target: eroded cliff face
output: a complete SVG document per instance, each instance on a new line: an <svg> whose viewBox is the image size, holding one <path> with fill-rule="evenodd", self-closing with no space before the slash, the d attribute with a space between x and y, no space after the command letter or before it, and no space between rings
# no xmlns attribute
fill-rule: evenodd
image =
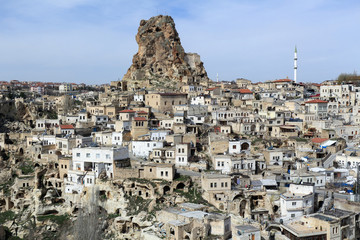
<svg viewBox="0 0 360 240"><path fill-rule="evenodd" d="M180 41L178 33L175 27L174 20L169 16L160 15L146 20L141 20L136 39L139 46L138 52L134 55L132 64L122 79L128 81L130 87L134 88L146 86L159 87L178 87L184 84L199 84L206 85L209 80L205 69L199 55L192 53L185 53Z"/></svg>

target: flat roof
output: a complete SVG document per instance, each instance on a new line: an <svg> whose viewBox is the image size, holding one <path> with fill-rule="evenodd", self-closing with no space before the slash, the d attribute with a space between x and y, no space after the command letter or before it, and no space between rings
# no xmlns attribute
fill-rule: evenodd
<svg viewBox="0 0 360 240"><path fill-rule="evenodd" d="M175 226L181 226L186 225L188 224L184 222L179 220L172 220L174 221L169 221L168 224Z"/></svg>
<svg viewBox="0 0 360 240"><path fill-rule="evenodd" d="M192 218L203 219L205 215L206 216L210 214L209 213L201 211L190 211L188 212L180 213L179 215L189 218Z"/></svg>
<svg viewBox="0 0 360 240"><path fill-rule="evenodd" d="M230 176L221 174L213 174L209 173L211 174L204 174L205 178L211 179L214 178L230 178Z"/></svg>
<svg viewBox="0 0 360 240"><path fill-rule="evenodd" d="M313 227L308 226L304 225L303 226L301 222L292 222L289 224L283 225L284 228L289 231L295 235L299 237L313 236L320 235L326 235L327 232L318 230Z"/></svg>
<svg viewBox="0 0 360 240"><path fill-rule="evenodd" d="M185 203L183 203L178 206L191 209L200 209L206 207L206 206L202 204L199 204L187 202Z"/></svg>
<svg viewBox="0 0 360 240"><path fill-rule="evenodd" d="M337 218L346 217L352 214L353 214L353 212L340 209L336 208L332 209L334 210L329 210L324 212L324 214L332 216Z"/></svg>
<svg viewBox="0 0 360 240"><path fill-rule="evenodd" d="M310 216L313 217L323 221L330 222L335 220L337 220L328 216L317 214Z"/></svg>
<svg viewBox="0 0 360 240"><path fill-rule="evenodd" d="M236 229L241 231L248 232L260 231L260 229L251 225L239 225L234 227L236 228Z"/></svg>

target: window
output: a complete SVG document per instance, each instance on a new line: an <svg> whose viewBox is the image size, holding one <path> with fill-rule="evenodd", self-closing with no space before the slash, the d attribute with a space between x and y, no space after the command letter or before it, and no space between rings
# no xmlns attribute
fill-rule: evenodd
<svg viewBox="0 0 360 240"><path fill-rule="evenodd" d="M76 157L80 157L80 153L76 153Z"/></svg>
<svg viewBox="0 0 360 240"><path fill-rule="evenodd" d="M217 183L214 183L214 188L218 187L217 186Z"/></svg>
<svg viewBox="0 0 360 240"><path fill-rule="evenodd" d="M99 157L100 159L100 154L98 152L96 155L97 160Z"/></svg>
<svg viewBox="0 0 360 240"><path fill-rule="evenodd" d="M291 217L294 218L295 216L295 214L291 214Z"/></svg>
<svg viewBox="0 0 360 240"><path fill-rule="evenodd" d="M296 202L292 202L292 206L296 206Z"/></svg>
<svg viewBox="0 0 360 240"><path fill-rule="evenodd" d="M86 153L86 157L89 158L90 158L90 153Z"/></svg>
<svg viewBox="0 0 360 240"><path fill-rule="evenodd" d="M236 147L238 146L234 145L233 144L232 149L236 149Z"/></svg>
<svg viewBox="0 0 360 240"><path fill-rule="evenodd" d="M110 159L110 154L106 154L106 159Z"/></svg>
<svg viewBox="0 0 360 240"><path fill-rule="evenodd" d="M164 174L163 170L162 172L161 170L161 176L165 175Z"/></svg>
<svg viewBox="0 0 360 240"><path fill-rule="evenodd" d="M168 171L166 171L165 174L165 176L168 176Z"/></svg>
<svg viewBox="0 0 360 240"><path fill-rule="evenodd" d="M210 187L213 188L213 183L210 183Z"/></svg>
<svg viewBox="0 0 360 240"><path fill-rule="evenodd" d="M152 168L150 168L149 171L152 172Z"/></svg>
<svg viewBox="0 0 360 240"><path fill-rule="evenodd" d="M229 186L228 185L226 181L225 183L225 187Z"/></svg>
<svg viewBox="0 0 360 240"><path fill-rule="evenodd" d="M224 183L222 181L221 186L222 187L224 187Z"/></svg>

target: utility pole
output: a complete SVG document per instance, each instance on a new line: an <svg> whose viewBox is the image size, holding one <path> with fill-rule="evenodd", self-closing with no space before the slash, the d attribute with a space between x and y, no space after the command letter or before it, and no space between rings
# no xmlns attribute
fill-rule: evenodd
<svg viewBox="0 0 360 240"><path fill-rule="evenodd" d="M295 45L294 58L294 81L296 84L297 80L297 48Z"/></svg>

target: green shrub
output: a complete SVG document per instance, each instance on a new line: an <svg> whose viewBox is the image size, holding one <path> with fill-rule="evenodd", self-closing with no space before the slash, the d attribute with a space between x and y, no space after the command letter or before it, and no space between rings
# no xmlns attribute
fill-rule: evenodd
<svg viewBox="0 0 360 240"><path fill-rule="evenodd" d="M30 174L34 172L34 166L30 163L25 163L23 164L19 167L23 174L28 175L26 174Z"/></svg>
<svg viewBox="0 0 360 240"><path fill-rule="evenodd" d="M5 222L10 221L15 219L16 215L14 212L10 211L5 211L7 212L1 212L0 215L0 225L4 224Z"/></svg>
<svg viewBox="0 0 360 240"><path fill-rule="evenodd" d="M46 221L48 220L58 224L58 225L62 225L67 221L70 219L68 215L66 214L64 215L48 215L38 216L37 219L39 221Z"/></svg>

